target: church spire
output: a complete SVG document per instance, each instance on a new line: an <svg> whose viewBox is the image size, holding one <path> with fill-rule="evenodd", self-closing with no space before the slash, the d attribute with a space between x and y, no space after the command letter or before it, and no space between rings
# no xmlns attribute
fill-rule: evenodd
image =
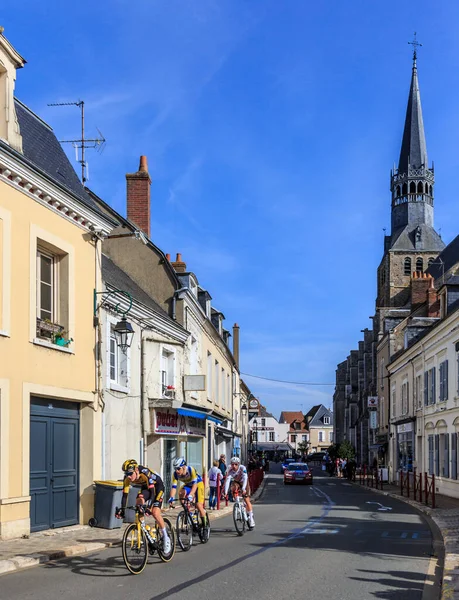
<svg viewBox="0 0 459 600"><path fill-rule="evenodd" d="M407 107L405 123L398 169L399 173L407 173L409 166L416 169L428 166L426 145L418 78L417 69L417 47L422 45L416 39L416 33L414 33L414 42L409 42L413 47L413 62L411 83Z"/></svg>
<svg viewBox="0 0 459 600"><path fill-rule="evenodd" d="M414 42L409 42L413 47L413 62L410 89L398 169L391 173L392 211L392 245L395 240L394 233L406 227L411 229L425 225L433 229L434 183L435 183L433 167L429 168L428 163L417 70L417 49L421 44L417 42L415 33Z"/></svg>

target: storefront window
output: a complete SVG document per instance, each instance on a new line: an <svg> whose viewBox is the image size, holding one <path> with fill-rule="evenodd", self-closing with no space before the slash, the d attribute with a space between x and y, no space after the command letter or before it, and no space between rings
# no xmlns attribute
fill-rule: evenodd
<svg viewBox="0 0 459 600"><path fill-rule="evenodd" d="M398 433L398 468L404 471L413 471L414 449L414 436L413 432L408 432L404 433Z"/></svg>

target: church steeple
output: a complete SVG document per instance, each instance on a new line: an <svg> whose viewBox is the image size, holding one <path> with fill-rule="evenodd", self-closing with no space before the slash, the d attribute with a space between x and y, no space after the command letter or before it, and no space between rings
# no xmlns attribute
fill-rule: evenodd
<svg viewBox="0 0 459 600"><path fill-rule="evenodd" d="M414 48L412 74L398 169L391 173L392 211L392 246L398 236L397 232L406 227L410 228L426 226L433 228L433 218L434 172L433 167L428 168L426 144L418 78L417 61L417 47L421 45L416 40L416 33L415 38L411 43Z"/></svg>
<svg viewBox="0 0 459 600"><path fill-rule="evenodd" d="M398 168L399 173L407 173L409 166L418 169L428 165L426 144L421 104L420 94L417 71L416 50L413 57L413 63L411 83L406 114L405 124Z"/></svg>

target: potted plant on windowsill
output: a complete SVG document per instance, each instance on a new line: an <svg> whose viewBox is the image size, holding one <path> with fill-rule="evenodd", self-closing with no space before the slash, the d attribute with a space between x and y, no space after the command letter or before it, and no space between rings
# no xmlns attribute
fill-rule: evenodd
<svg viewBox="0 0 459 600"><path fill-rule="evenodd" d="M66 331L61 331L53 336L53 343L59 346L64 347L68 347L73 340L73 338L68 338L68 332Z"/></svg>
<svg viewBox="0 0 459 600"><path fill-rule="evenodd" d="M42 319L37 317L37 337L43 338L48 340L53 341L56 336L61 335L64 330L64 326L54 323L49 319Z"/></svg>
<svg viewBox="0 0 459 600"><path fill-rule="evenodd" d="M175 387L172 385L168 385L163 387L163 396L166 397L171 398L175 397Z"/></svg>

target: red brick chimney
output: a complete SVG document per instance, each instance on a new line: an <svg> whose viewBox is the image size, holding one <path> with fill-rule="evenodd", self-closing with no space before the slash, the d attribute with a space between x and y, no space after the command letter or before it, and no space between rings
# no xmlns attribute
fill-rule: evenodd
<svg viewBox="0 0 459 600"><path fill-rule="evenodd" d="M432 276L430 276L430 286L427 291L427 317L440 317L440 302L438 297L438 293L434 286L434 280Z"/></svg>
<svg viewBox="0 0 459 600"><path fill-rule="evenodd" d="M127 218L132 222L150 238L150 193L151 179L148 172L147 160L147 156L141 156L140 161L139 170L135 173L130 173L126 174L127 190Z"/></svg>
<svg viewBox="0 0 459 600"><path fill-rule="evenodd" d="M412 276L411 285L411 310L413 311L423 304L427 302L427 291L430 286L430 278L427 274L420 272L414 272Z"/></svg>
<svg viewBox="0 0 459 600"><path fill-rule="evenodd" d="M186 263L182 261L182 257L181 253L177 253L176 257L176 261L171 263L173 267L177 273L182 273L186 272L186 267L187 267Z"/></svg>
<svg viewBox="0 0 459 600"><path fill-rule="evenodd" d="M237 368L239 368L239 335L240 329L237 323L235 323L233 327L233 355Z"/></svg>

